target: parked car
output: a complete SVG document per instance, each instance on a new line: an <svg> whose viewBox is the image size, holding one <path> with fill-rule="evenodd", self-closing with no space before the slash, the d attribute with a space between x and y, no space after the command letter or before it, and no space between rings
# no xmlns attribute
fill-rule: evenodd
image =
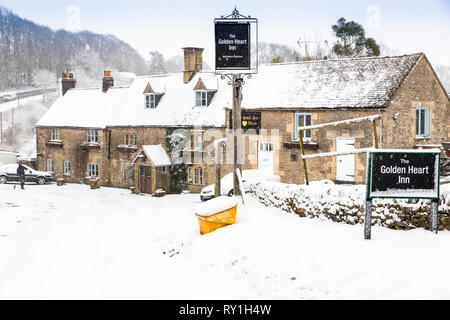
<svg viewBox="0 0 450 320"><path fill-rule="evenodd" d="M49 172L38 171L24 165L25 168L27 169L25 173L25 182L34 182L40 185L44 185L44 184L52 181L52 174ZM4 184L8 182L19 182L19 175L17 174L17 170L18 164L8 164L0 167L0 184Z"/></svg>
<svg viewBox="0 0 450 320"><path fill-rule="evenodd" d="M249 181L260 180L280 181L280 178L277 176L271 175L259 170L243 170L243 186L245 194L249 191ZM221 178L221 196L230 196L234 195L233 184L233 172ZM203 202L214 198L215 188L214 184L206 187L201 191L200 198Z"/></svg>
<svg viewBox="0 0 450 320"><path fill-rule="evenodd" d="M14 98L12 95L7 94L2 96L1 97L1 98L3 101L4 102L12 101Z"/></svg>

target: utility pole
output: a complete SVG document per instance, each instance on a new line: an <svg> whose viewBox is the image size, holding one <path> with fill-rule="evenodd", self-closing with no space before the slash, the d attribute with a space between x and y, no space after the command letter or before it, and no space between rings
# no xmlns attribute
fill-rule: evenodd
<svg viewBox="0 0 450 320"><path fill-rule="evenodd" d="M240 186L238 177L236 171L238 168L242 173L242 165L240 162L240 158L242 147L240 144L241 132L241 106L242 96L241 92L242 88L242 83L243 81L240 74L233 74L233 119L234 141L234 150L233 173L233 188L235 196L240 196L241 194Z"/></svg>

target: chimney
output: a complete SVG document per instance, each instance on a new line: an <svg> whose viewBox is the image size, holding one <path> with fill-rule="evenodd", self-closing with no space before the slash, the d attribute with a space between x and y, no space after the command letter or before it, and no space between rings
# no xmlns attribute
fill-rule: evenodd
<svg viewBox="0 0 450 320"><path fill-rule="evenodd" d="M183 79L184 83L189 83L196 73L202 71L203 61L202 55L204 48L194 48L190 47L188 48L183 48L184 54L184 72L183 70L184 75Z"/></svg>
<svg viewBox="0 0 450 320"><path fill-rule="evenodd" d="M102 89L102 90L105 94L109 89L110 88L114 86L114 80L112 76L111 75L111 71L104 71L104 75Z"/></svg>
<svg viewBox="0 0 450 320"><path fill-rule="evenodd" d="M73 76L73 73L69 72L69 70L65 71L67 72L62 73L62 95L64 96L68 90L75 88L76 84L76 81Z"/></svg>

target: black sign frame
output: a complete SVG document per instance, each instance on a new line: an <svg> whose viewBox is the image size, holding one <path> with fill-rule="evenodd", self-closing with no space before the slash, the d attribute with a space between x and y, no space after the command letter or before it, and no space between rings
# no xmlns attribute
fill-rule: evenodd
<svg viewBox="0 0 450 320"><path fill-rule="evenodd" d="M233 22L215 21L215 61L216 65L215 70L218 71L241 70L251 70L251 33L250 22ZM232 39L231 34L235 35L238 34L238 39ZM218 43L222 40L229 41L229 43L223 44ZM236 44L236 41L245 41L246 44ZM235 57L234 59L226 58L231 56ZM235 48L235 50L230 50L231 46ZM241 58L235 58L238 54ZM226 47L230 48L227 51ZM223 36L227 34L230 36Z"/></svg>
<svg viewBox="0 0 450 320"><path fill-rule="evenodd" d="M404 152L398 151L381 150L379 151L372 151L368 152L368 156L367 177L367 182L366 199L373 199L377 198L382 199L423 199L438 200L440 197L440 157L441 155L439 151L425 151L421 150L419 151L405 150ZM405 155L409 154L414 155L426 154L435 156L435 166L434 170L437 171L437 175L435 177L434 182L437 187L437 193L435 197L423 196L424 197L409 194L407 193L400 195L396 196L386 195L373 195L372 191L373 173L373 157L371 157L376 154L398 154ZM414 189L406 189L405 191L411 190L411 194ZM430 193L433 190L429 189Z"/></svg>
<svg viewBox="0 0 450 320"><path fill-rule="evenodd" d="M235 74L247 74L250 80L252 74L257 74L259 62L258 45L259 41L258 36L258 19L250 16L243 15L235 8L231 14L227 16L223 16L214 19L215 39L215 70L217 74L221 74L223 79L227 76L231 81L230 75ZM248 49L245 55L246 64L232 65L229 66L218 63L219 55L217 33L217 25L240 26L248 26L247 33L248 37ZM255 40L254 44L252 46L252 40Z"/></svg>

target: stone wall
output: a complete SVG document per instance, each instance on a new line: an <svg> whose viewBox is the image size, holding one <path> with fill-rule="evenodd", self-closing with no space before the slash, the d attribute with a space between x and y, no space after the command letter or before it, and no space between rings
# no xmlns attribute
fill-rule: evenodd
<svg viewBox="0 0 450 320"><path fill-rule="evenodd" d="M364 223L365 201L365 186L342 186L318 182L308 187L304 185L300 186L269 182L252 183L249 191L265 205L278 208L287 212L295 213L301 217L317 218L354 225ZM372 224L398 230L407 230L419 228L429 229L430 200L416 200L374 199L373 204ZM441 192L439 211L439 230L450 230L450 187Z"/></svg>

